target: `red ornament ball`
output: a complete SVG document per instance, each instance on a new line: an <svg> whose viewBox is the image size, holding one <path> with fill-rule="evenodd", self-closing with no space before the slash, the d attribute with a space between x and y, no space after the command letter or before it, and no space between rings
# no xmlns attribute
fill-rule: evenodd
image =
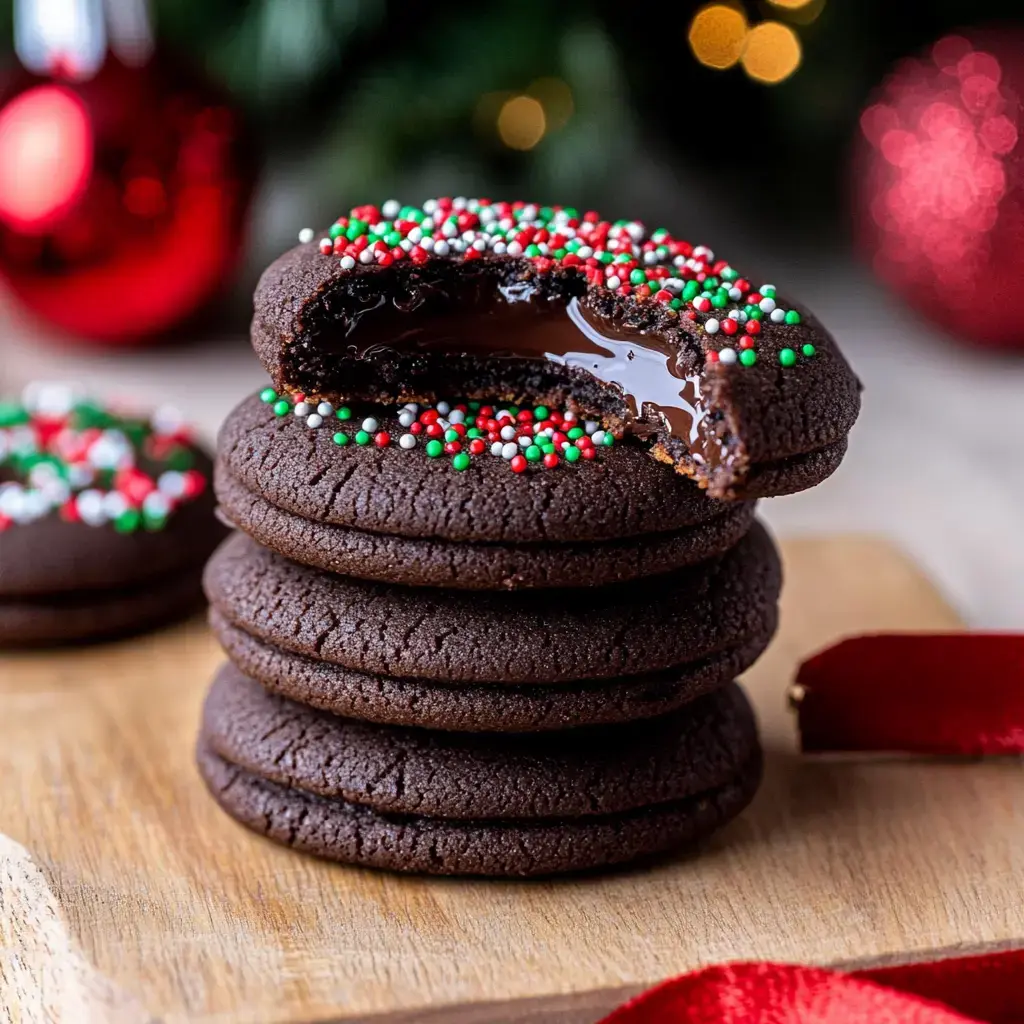
<svg viewBox="0 0 1024 1024"><path fill-rule="evenodd" d="M256 165L239 115L204 78L159 53L140 66L128 66L110 55L96 75L83 81L19 72L0 86L0 272L16 296L38 315L75 336L116 344L139 342L176 325L222 291L239 254Z"/></svg>
<svg viewBox="0 0 1024 1024"><path fill-rule="evenodd" d="M1005 315L1006 303L1013 303L1024 278L1024 116L1024 32L1009 27L1005 32L946 36L924 54L897 64L861 117L855 159L855 227L859 245L870 260L877 276L924 316L961 339L992 347L1024 348L1024 320Z"/></svg>

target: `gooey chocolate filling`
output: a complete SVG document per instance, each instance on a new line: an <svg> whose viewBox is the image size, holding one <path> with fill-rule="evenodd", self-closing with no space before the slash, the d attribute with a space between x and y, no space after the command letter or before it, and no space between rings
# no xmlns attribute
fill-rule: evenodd
<svg viewBox="0 0 1024 1024"><path fill-rule="evenodd" d="M695 356L658 330L640 330L592 310L580 296L541 298L530 281L516 281L460 294L456 303L445 290L422 283L407 297L369 294L362 302L349 294L334 315L330 297L323 298L321 316L311 319L307 339L290 351L289 379L303 381L306 392L330 398L359 395L393 402L459 396L544 402L563 395L585 415L602 418L639 438L668 440L667 448L681 447L692 459L699 476L731 459L730 447L719 431L720 418L708 406Z"/></svg>

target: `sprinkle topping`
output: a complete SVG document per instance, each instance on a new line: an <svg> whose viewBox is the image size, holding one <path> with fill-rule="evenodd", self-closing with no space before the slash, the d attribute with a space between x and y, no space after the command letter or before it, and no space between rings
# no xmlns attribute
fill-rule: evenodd
<svg viewBox="0 0 1024 1024"><path fill-rule="evenodd" d="M39 520L57 512L65 520L97 527L110 524L118 532L161 531L176 508L200 495L208 484L204 475L195 469L190 435L176 409L166 406L158 408L147 421L124 416L88 399L76 389L62 384L29 384L20 401L0 401L0 531Z"/></svg>
<svg viewBox="0 0 1024 1024"><path fill-rule="evenodd" d="M589 287L644 301L664 303L670 312L695 322L707 336L709 362L750 366L757 362L756 341L766 323L783 329L802 323L799 311L778 306L776 288L770 284L754 285L708 247L675 238L664 227L649 231L640 221L605 221L597 212L528 203L441 197L414 207L392 199L379 206L363 205L338 218L318 244L321 254L339 259L342 269L352 270L357 264L387 266L400 261L422 264L436 257L471 260L487 255L528 258L537 273L570 270L583 276ZM729 338L742 334L751 339L748 358L719 358L728 348ZM300 241L313 241L309 229L302 229ZM714 348L710 339L721 335L722 349ZM778 362L786 368L795 364L787 357Z"/></svg>
<svg viewBox="0 0 1024 1024"><path fill-rule="evenodd" d="M448 456L453 469L459 473L470 468L473 457L489 454L507 461L514 474L524 472L532 463L549 470L564 462L593 461L601 447L612 447L617 438L595 421L579 421L572 411L552 409L544 406L522 407L473 401L464 403L440 401L430 407L409 403L397 409L398 425L404 432L397 437L398 448L407 451L421 449L430 460ZM312 430L328 424L334 443L343 447L352 442L361 446L389 447L393 440L391 433L378 429L378 420L370 415L361 421L362 429L351 431L352 411L347 405L336 409L329 403L321 403L320 408L328 407L323 418L305 414L309 406L303 395L279 396L273 388L265 388L259 395L278 417L293 414Z"/></svg>

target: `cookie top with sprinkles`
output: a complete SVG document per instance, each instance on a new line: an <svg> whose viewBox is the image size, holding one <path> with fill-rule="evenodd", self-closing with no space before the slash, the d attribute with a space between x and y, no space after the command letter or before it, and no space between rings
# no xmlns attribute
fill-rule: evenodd
<svg viewBox="0 0 1024 1024"><path fill-rule="evenodd" d="M82 391L67 385L38 383L27 386L20 400L0 402L0 531L34 523L54 514L67 521L124 533L162 530L178 508L195 500L207 488L208 474L197 468L192 439L178 411L166 405L144 418L130 416L86 397Z"/></svg>
<svg viewBox="0 0 1024 1024"><path fill-rule="evenodd" d="M773 283L753 280L705 244L695 244L666 230L564 206L445 197L412 206L395 201L353 207L325 232L301 231L299 245L267 268L256 291L252 342L277 389L320 401L432 402L449 395L568 408L618 436L630 432L649 442L649 451L723 497L749 497L808 487L836 468L859 408L859 385L830 336L805 309L785 298ZM803 467L788 474L777 472L785 459ZM773 480L765 491L752 484L757 475Z"/></svg>

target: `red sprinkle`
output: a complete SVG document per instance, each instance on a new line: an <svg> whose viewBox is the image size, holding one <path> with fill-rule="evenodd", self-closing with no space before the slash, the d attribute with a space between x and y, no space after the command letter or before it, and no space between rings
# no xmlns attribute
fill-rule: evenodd
<svg viewBox="0 0 1024 1024"><path fill-rule="evenodd" d="M374 441L376 446L381 448L385 447L389 444L391 439L389 433L385 431L380 431L375 436Z"/></svg>
<svg viewBox="0 0 1024 1024"><path fill-rule="evenodd" d="M510 466L513 472L520 473L524 471L527 467L528 463L526 459L523 455L520 454L513 457L510 461Z"/></svg>
<svg viewBox="0 0 1024 1024"><path fill-rule="evenodd" d="M548 468L553 468L557 466L559 461L557 455L552 452L544 455L543 464Z"/></svg>

